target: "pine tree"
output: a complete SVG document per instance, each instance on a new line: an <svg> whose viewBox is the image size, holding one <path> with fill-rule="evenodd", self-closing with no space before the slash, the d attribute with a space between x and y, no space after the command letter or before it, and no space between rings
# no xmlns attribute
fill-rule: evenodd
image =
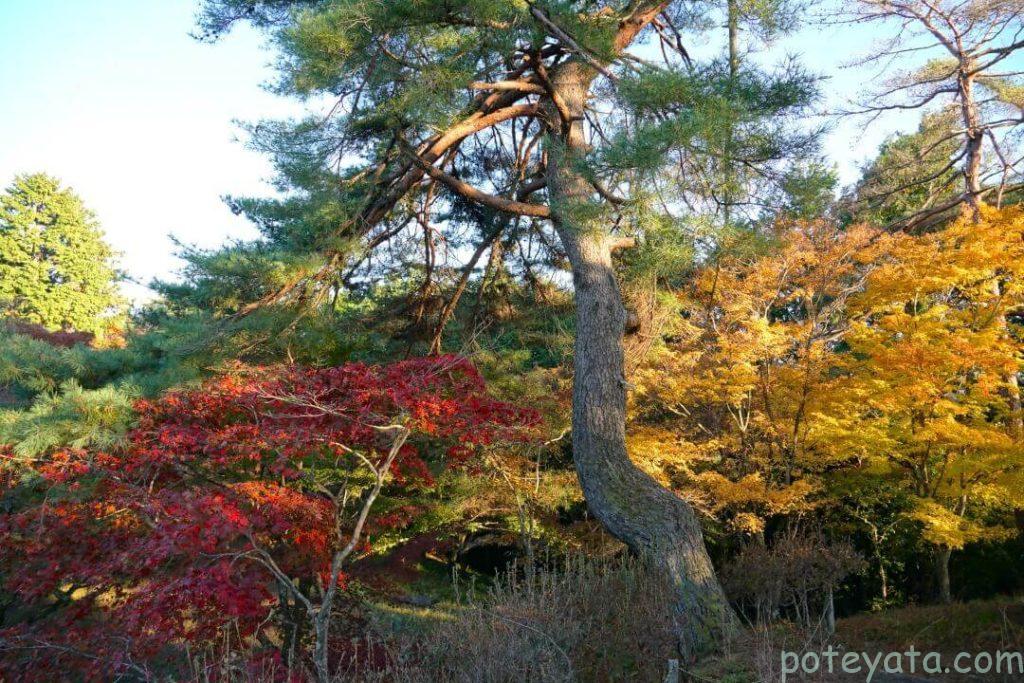
<svg viewBox="0 0 1024 683"><path fill-rule="evenodd" d="M100 333L114 321L122 305L116 286L118 275L113 264L114 253L105 242L95 218L71 190L62 188L58 180L43 174L17 176L0 199L0 312L54 330Z"/></svg>
<svg viewBox="0 0 1024 683"><path fill-rule="evenodd" d="M924 116L917 132L895 136L883 143L876 158L863 169L862 175L847 202L853 220L885 225L894 224L908 216L945 204L954 199L958 191L960 178L953 160L959 144L951 133L956 126L955 112L946 110L941 112Z"/></svg>
<svg viewBox="0 0 1024 683"><path fill-rule="evenodd" d="M695 213L687 208L691 197L715 193L712 159L727 139L731 160L748 168L780 168L797 148L811 148L814 136L785 127L816 97L815 81L793 63L770 72L749 68L731 78L722 60L696 65L683 45L683 31L703 25L707 9L672 0L627 2L474 0L456 5L435 2L210 0L204 3L203 27L214 38L241 19L270 30L282 52L279 92L301 97L331 97L337 104L327 113L296 123L263 123L253 129L255 145L274 155L282 186L294 192L282 202L236 200L235 207L251 216L275 246L320 257L321 268L296 267L283 285L238 311L286 303L306 305L331 299L338 292L389 275L421 274L414 317L442 328L476 263L504 237L515 239L523 279L536 282L537 258L571 269L576 301L572 454L590 509L613 535L669 571L678 584L683 646L702 649L731 617L691 507L636 467L627 456L624 425L627 382L622 343L628 320L618 279L624 252L653 235L682 230ZM452 244L469 247L470 263L454 268ZM431 303L451 290L437 316Z"/></svg>

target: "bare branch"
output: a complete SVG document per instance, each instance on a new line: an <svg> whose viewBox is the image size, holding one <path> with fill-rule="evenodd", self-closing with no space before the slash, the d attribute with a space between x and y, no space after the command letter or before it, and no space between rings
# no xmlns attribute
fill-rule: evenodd
<svg viewBox="0 0 1024 683"><path fill-rule="evenodd" d="M550 217L551 213L550 208L544 205L522 202L488 194L444 172L430 164L407 145L403 143L403 151L412 159L413 163L433 179L445 185L463 197L502 212L544 218Z"/></svg>

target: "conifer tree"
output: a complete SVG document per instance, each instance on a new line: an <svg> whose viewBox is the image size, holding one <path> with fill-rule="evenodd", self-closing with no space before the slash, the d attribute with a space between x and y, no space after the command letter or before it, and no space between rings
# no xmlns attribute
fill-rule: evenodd
<svg viewBox="0 0 1024 683"><path fill-rule="evenodd" d="M695 155L707 159L709 183L693 192L695 202L704 199L711 212L719 214L724 224L741 224L773 217L781 210L792 213L809 188L824 181L831 191L830 172L813 158L820 131L806 121L795 127L780 127L766 136L764 113L759 103L744 99L745 82L761 73L756 58L775 41L797 29L810 3L791 0L726 0L710 12L710 23L724 25L727 37L725 57L714 63L726 85L728 96L733 105L730 118L719 135L707 141L710 153ZM753 141L776 146L773 152L752 155L750 146Z"/></svg>
<svg viewBox="0 0 1024 683"><path fill-rule="evenodd" d="M112 262L114 254L105 242L95 218L71 190L62 188L58 180L43 174L18 176L0 198L0 310L6 315L42 325L51 330L101 332L118 312L121 300L116 288L117 273Z"/></svg>
<svg viewBox="0 0 1024 683"><path fill-rule="evenodd" d="M894 224L907 217L948 203L957 197L960 186L960 178L951 159L957 154L958 142L948 134L955 127L955 111L946 110L924 116L918 129L913 133L895 136L883 143L876 158L864 167L862 176L847 201L852 219L883 225Z"/></svg>
<svg viewBox="0 0 1024 683"><path fill-rule="evenodd" d="M236 312L283 304L309 305L328 300L339 290L391 275L420 275L416 291L422 316L439 291L452 288L434 321L442 329L478 261L504 236L547 254L547 263L568 263L576 302L572 449L582 489L592 512L616 538L669 571L678 586L682 645L701 649L731 617L691 507L636 467L626 455L625 408L628 384L623 361L623 336L627 321L619 280L623 250L649 250L648 237L675 231L698 210L691 199L717 191L707 171L727 138L731 160L748 168L782 167L796 150L813 148L814 135L790 125L815 97L815 81L792 63L769 73L751 68L730 76L722 61L694 64L683 42L683 31L703 25L705 8L670 0L638 0L626 2L473 0L459 4L428 2L209 0L200 18L207 37L217 37L240 19L271 31L282 52L279 92L300 97L327 97L335 103L326 114L294 123L265 122L252 128L254 145L274 155L282 186L293 192L283 201L235 199L234 208L249 215L269 239L258 249L278 249L290 275ZM468 264L454 269L451 256L470 252ZM522 257L523 278L533 277L530 259Z"/></svg>

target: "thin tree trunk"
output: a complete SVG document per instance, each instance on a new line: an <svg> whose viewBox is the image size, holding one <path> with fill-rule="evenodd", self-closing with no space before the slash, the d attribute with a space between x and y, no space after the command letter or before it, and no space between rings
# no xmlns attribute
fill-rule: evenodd
<svg viewBox="0 0 1024 683"><path fill-rule="evenodd" d="M487 289L489 283L496 279L498 271L503 265L502 243L500 239L493 242L479 285L476 298L470 318L470 327L475 328L479 323L485 296Z"/></svg>
<svg viewBox="0 0 1024 683"><path fill-rule="evenodd" d="M493 250L493 246L503 230L508 223L507 219L503 219L498 224L481 242L465 266L455 289L439 313L432 337L428 355L440 355L442 351L442 339L446 326L451 319L460 300L467 286L472 273L483 254L489 248Z"/></svg>
<svg viewBox="0 0 1024 683"><path fill-rule="evenodd" d="M1011 436L1018 442L1024 439L1024 405L1022 405L1022 400L1021 389L1017 372L1014 371L1009 374L1007 379L1011 411ZM1005 315L1002 315L1002 322L1003 328L1006 329L1007 323Z"/></svg>
<svg viewBox="0 0 1024 683"><path fill-rule="evenodd" d="M1007 390L1011 414L1009 418L1009 434L1016 444L1020 444L1024 437L1024 406L1018 371L1015 369L1007 375ZM1014 508L1014 518L1020 535L1024 537L1024 508ZM1009 329L1009 324L1005 311L999 317L1000 328L1003 334L1012 338ZM997 297L1001 297L1004 292L1004 284L1001 279L996 281L993 294Z"/></svg>
<svg viewBox="0 0 1024 683"><path fill-rule="evenodd" d="M876 557L878 564L878 571L881 587L881 595L883 604L888 604L888 576L884 564L880 555Z"/></svg>
<svg viewBox="0 0 1024 683"><path fill-rule="evenodd" d="M943 604L948 604L952 602L951 587L949 571L949 565L952 552L951 548L941 548L936 555L936 568L937 598Z"/></svg>
<svg viewBox="0 0 1024 683"><path fill-rule="evenodd" d="M556 229L573 270L576 311L572 432L573 454L578 476L589 509L611 534L667 572L678 589L681 652L690 658L712 646L724 630L733 628L732 614L706 551L700 526L692 507L639 469L628 457L625 440L626 389L622 340L627 319L611 258L615 240L604 225L578 218L592 213L577 210L592 199L591 185L576 170L572 162L587 150L580 123L593 71L578 62L568 62L552 73L552 87L573 118L564 122L552 102L547 108L551 128L561 131L560 139L549 145L548 185Z"/></svg>
<svg viewBox="0 0 1024 683"><path fill-rule="evenodd" d="M825 615L825 619L826 633L830 636L835 634L836 626L836 622L834 596L834 589L830 586L827 591Z"/></svg>
<svg viewBox="0 0 1024 683"><path fill-rule="evenodd" d="M375 479L375 483L365 496L348 543L343 547L334 552L322 599L316 607L307 602L308 611L310 612L314 635L314 645L313 662L318 683L329 683L334 679L330 671L329 652L329 636L335 597L337 593L342 567L359 542L371 510L384 485L385 481L398 454L407 440L411 431L403 424L377 428L395 431L396 435L384 460L376 467L371 466ZM341 520L343 508L335 499L335 532L340 539Z"/></svg>
<svg viewBox="0 0 1024 683"><path fill-rule="evenodd" d="M731 79L737 77L739 66L739 15L738 0L728 0L727 7L727 12L728 16L727 20L728 28L729 70Z"/></svg>
<svg viewBox="0 0 1024 683"><path fill-rule="evenodd" d="M729 85L730 96L735 87L740 65L739 46L739 13L738 0L727 0L728 62L730 80ZM736 198L733 194L736 171L732 156L734 145L734 130L730 127L727 139L723 162L725 174L726 187L723 199L723 218L726 225L732 221L732 206Z"/></svg>
<svg viewBox="0 0 1024 683"><path fill-rule="evenodd" d="M881 596L884 606L888 601L888 579L883 556L881 549L881 543L884 535L879 532L878 527L873 524L864 517L865 522L869 527L873 555L878 567L878 575L880 580L881 592Z"/></svg>
<svg viewBox="0 0 1024 683"><path fill-rule="evenodd" d="M980 220L980 207L982 150L984 137L984 132L980 124L980 118L973 88L973 76L968 75L975 65L968 60L961 69L958 84L960 92L961 111L966 134L966 152L964 166L965 189L967 202L975 221Z"/></svg>

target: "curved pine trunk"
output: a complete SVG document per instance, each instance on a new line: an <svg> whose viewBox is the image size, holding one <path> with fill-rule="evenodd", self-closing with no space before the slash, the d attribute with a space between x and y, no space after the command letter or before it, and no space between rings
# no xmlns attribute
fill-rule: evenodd
<svg viewBox="0 0 1024 683"><path fill-rule="evenodd" d="M572 116L569 125L562 121L562 138L548 149L548 186L555 226L572 268L575 291L576 321L572 423L573 456L582 490L591 513L617 538L634 551L668 572L679 591L680 649L689 657L713 647L723 631L733 629L734 619L705 547L700 524L691 506L638 468L628 457L625 438L626 388L622 340L627 316L612 263L614 239L603 224L593 224L579 208L588 203L594 191L575 169L573 161L585 153L586 145L579 123L592 74L586 67L569 62L552 75L552 86ZM547 111L553 129L558 130L559 114L551 103Z"/></svg>

